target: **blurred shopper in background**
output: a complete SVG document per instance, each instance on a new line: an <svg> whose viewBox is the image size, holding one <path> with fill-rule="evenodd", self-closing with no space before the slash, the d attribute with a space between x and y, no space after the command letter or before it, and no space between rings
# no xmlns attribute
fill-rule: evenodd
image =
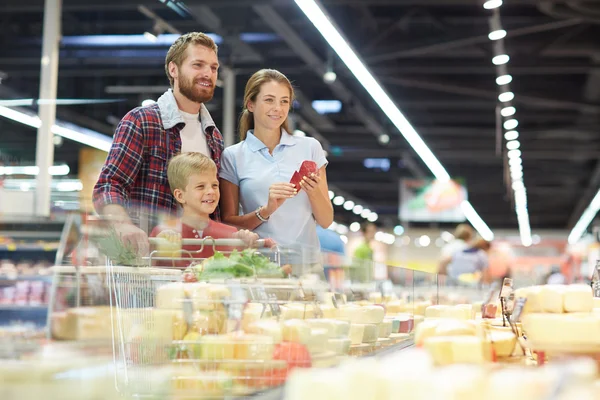
<svg viewBox="0 0 600 400"><path fill-rule="evenodd" d="M299 257L290 256L286 263L299 267L306 266L303 271L293 270L294 275L311 272L323 275L319 241L316 230L317 224L326 229L333 221L333 207L329 198L326 172L327 160L321 144L312 137L293 136L289 133L288 116L294 97L293 87L287 77L277 70L264 69L255 73L247 83L244 96L244 108L240 121L241 142L226 149L223 154L220 176L222 217L225 222L243 229L253 230L261 236L273 238L279 245L295 249ZM316 163L316 172L301 176L298 187L289 182L305 161Z"/></svg>
<svg viewBox="0 0 600 400"><path fill-rule="evenodd" d="M459 252L469 247L474 235L474 230L468 224L461 224L456 227L454 234L454 238L442 248L441 253L440 262L438 268L438 273L443 274L447 274L447 267L455 253Z"/></svg>
<svg viewBox="0 0 600 400"><path fill-rule="evenodd" d="M93 192L94 204L97 212L112 220L115 228L125 244L133 246L141 254L148 254L148 239L146 234L156 223L153 218L159 211L174 215L179 208L169 188L166 171L169 160L180 152L199 152L212 158L218 169L223 148L223 138L204 104L212 99L216 85L219 65L217 55L218 48L212 38L200 32L192 32L179 37L170 48L165 58L165 71L172 86L154 104L133 109L123 117L115 132L112 145ZM143 218L150 215L150 222L143 224ZM218 219L218 208L212 218Z"/></svg>
<svg viewBox="0 0 600 400"><path fill-rule="evenodd" d="M479 238L472 245L462 250L455 252L447 266L447 274L453 282L460 283L477 283L481 282L485 283L489 283L489 278L487 275L487 271L489 264L488 253L491 247L491 243L483 239Z"/></svg>
<svg viewBox="0 0 600 400"><path fill-rule="evenodd" d="M349 277L352 282L365 282L371 279L373 274L373 270L374 252L371 243L375 238L377 227L374 223L369 222L361 225L361 232L363 236L363 240L355 250L353 254L354 259L353 263L353 267L349 272Z"/></svg>

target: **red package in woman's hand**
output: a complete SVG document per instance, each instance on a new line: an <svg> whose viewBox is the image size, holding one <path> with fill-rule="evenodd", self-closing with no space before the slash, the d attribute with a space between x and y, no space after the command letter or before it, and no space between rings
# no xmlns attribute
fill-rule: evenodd
<svg viewBox="0 0 600 400"><path fill-rule="evenodd" d="M302 164L299 170L299 174L301 178L306 176L307 177L314 173L317 174L318 172L317 164L313 161L305 160Z"/></svg>
<svg viewBox="0 0 600 400"><path fill-rule="evenodd" d="M300 181L303 179L297 171L295 171L290 181L294 186L296 190L300 191L301 190Z"/></svg>

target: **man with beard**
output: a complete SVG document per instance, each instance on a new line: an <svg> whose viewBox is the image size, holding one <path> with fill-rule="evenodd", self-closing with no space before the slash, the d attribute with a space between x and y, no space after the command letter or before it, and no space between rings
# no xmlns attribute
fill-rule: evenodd
<svg viewBox="0 0 600 400"><path fill-rule="evenodd" d="M170 48L165 59L165 71L172 86L154 104L133 109L121 120L116 130L111 148L94 189L93 198L96 210L110 220L125 244L129 244L141 254L147 254L148 248L147 232L154 226L153 216L160 212L174 214L177 210L177 204L170 190L166 173L169 160L180 152L200 152L212 158L219 170L223 145L223 138L204 104L212 99L217 79L219 65L217 55L217 47L213 39L203 33L193 32L180 36ZM211 217L219 220L218 208Z"/></svg>

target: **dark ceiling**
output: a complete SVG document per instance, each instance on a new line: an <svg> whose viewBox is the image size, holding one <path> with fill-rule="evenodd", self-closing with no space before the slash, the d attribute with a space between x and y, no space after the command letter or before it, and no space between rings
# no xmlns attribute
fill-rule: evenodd
<svg viewBox="0 0 600 400"><path fill-rule="evenodd" d="M299 90L299 126L309 134L318 132L329 152L328 179L334 189L378 212L381 222L392 225L398 223L398 178L430 174L409 145L338 58L332 57L338 79L334 85L326 85L321 78L331 54L327 44L292 0L234 0L187 1L190 13L182 16L157 0L63 0L63 37L108 34L140 34L152 28L153 21L137 9L142 4L180 32L197 30L216 33L224 38L219 54L221 62L237 71L237 113L241 108L243 85L253 72L264 67L279 69L291 78ZM518 227L501 151L497 149L496 108L498 92L491 43L487 37L489 13L477 0L322 0L329 14L451 175L465 179L473 206L492 229ZM571 227L600 184L600 26L600 2L506 0L501 9L503 27L510 33L505 40L518 115L522 156L532 230ZM136 46L80 46L63 42L61 46L58 98L121 99L107 104L57 106L57 117L110 135L121 116L147 98L155 98L168 86L163 67L167 47L146 43ZM0 71L6 74L0 86L0 98L38 97L43 11L43 0L3 0L0 6ZM0 155L23 160L34 160L35 130L0 118ZM320 116L310 106L311 99L342 99L342 113ZM68 161L73 172L77 172L77 144L66 141L56 151L56 161ZM390 158L390 171L378 171L363 167L363 158ZM210 107L214 119L222 126L222 91L218 89ZM270 33L261 42L245 42L238 39L242 33ZM337 206L337 221L350 222L358 218ZM388 145L381 145L376 137L385 132L392 138ZM110 93L113 86L128 87L132 93Z"/></svg>

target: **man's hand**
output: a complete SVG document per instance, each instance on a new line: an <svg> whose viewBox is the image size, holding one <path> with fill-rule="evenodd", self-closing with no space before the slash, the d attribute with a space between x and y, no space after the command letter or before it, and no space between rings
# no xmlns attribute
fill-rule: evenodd
<svg viewBox="0 0 600 400"><path fill-rule="evenodd" d="M248 230L240 230L232 235L234 236L232 237L243 240L244 241L248 248L256 248L257 246L257 240L259 239L259 235L255 233Z"/></svg>
<svg viewBox="0 0 600 400"><path fill-rule="evenodd" d="M169 251L174 252L182 249L182 238L180 233L173 230L162 230L156 237L164 239L169 242L167 243L158 244L157 249L161 251Z"/></svg>
<svg viewBox="0 0 600 400"><path fill-rule="evenodd" d="M114 228L121 239L124 245L129 246L141 256L145 256L149 254L149 242L148 237L144 231L132 224L128 223L117 223L119 224L114 224Z"/></svg>

